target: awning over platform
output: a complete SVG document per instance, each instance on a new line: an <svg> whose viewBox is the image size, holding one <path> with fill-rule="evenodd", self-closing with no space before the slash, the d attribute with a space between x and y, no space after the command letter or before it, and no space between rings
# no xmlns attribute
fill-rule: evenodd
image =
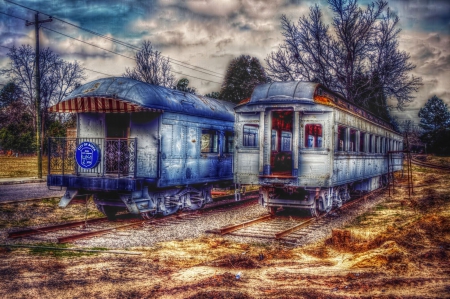
<svg viewBox="0 0 450 299"><path fill-rule="evenodd" d="M49 112L86 112L109 113L125 113L146 111L149 112L164 112L160 109L148 108L129 102L121 100L109 98L101 97L77 97L59 103L49 108Z"/></svg>

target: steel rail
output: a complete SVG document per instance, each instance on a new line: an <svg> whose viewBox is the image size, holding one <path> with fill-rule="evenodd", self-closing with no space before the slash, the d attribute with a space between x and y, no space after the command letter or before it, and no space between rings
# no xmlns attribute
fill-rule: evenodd
<svg viewBox="0 0 450 299"><path fill-rule="evenodd" d="M102 235L115 230L119 230L127 228L129 228L137 226L141 226L149 222L145 221L136 221L136 222L119 226L110 228L93 231L76 234L57 238L59 244L60 243L67 243L80 239L84 239L95 236Z"/></svg>
<svg viewBox="0 0 450 299"><path fill-rule="evenodd" d="M316 218L312 218L307 220L306 221L292 227L283 231L279 232L275 234L275 239L280 239L285 236L290 234L304 227L309 225L317 220Z"/></svg>
<svg viewBox="0 0 450 299"><path fill-rule="evenodd" d="M274 237L262 236L252 236L258 238L267 238L279 240L288 235L303 228L307 227L328 215L328 212L323 214L309 219L303 222L285 230L275 233ZM214 233L219 233L223 235L233 232L237 230L243 229L257 223L263 222L269 219L274 219L279 217L271 215L268 215L260 217L239 224L227 226L214 231L208 231ZM351 201L347 202L336 210L341 210L346 209L351 206L361 201L366 200L370 197L384 190L386 188L379 188L361 196Z"/></svg>
<svg viewBox="0 0 450 299"><path fill-rule="evenodd" d="M214 206L206 207L202 209L178 214L169 215L161 218L153 219L146 221L138 220L128 224L94 231L81 233L58 238L58 243L67 243L76 240L105 234L111 231L129 228L143 224L154 224L173 219L183 219L184 217L192 215L198 212L205 212L212 211L223 206L231 205L232 206L247 203L254 199L255 192L248 192L245 199L240 201L233 201L222 203L219 201ZM13 239L51 232L76 227L82 225L99 223L109 221L106 217L86 220L42 227L34 229L27 229L8 233L8 238Z"/></svg>
<svg viewBox="0 0 450 299"><path fill-rule="evenodd" d="M67 243L81 239L84 239L96 236L103 235L115 230L119 230L131 228L136 226L156 224L161 223L168 220L178 219L182 219L186 217L190 216L200 211L204 211L213 210L221 206L230 205L234 205L252 200L251 194L249 194L250 199L234 202L229 202L222 204L216 205L213 207L208 207L204 209L187 212L186 213L169 215L161 218L149 220L144 221L140 220L134 223L103 229L95 231L81 233L57 238L58 243Z"/></svg>
<svg viewBox="0 0 450 299"><path fill-rule="evenodd" d="M98 223L107 221L107 220L106 216L102 218L98 218L81 221L67 223L55 225L47 226L39 228L33 229L27 229L8 233L8 238L15 239L13 238L18 238L50 232L68 228L76 227L81 225Z"/></svg>
<svg viewBox="0 0 450 299"><path fill-rule="evenodd" d="M244 222L234 225L232 225L222 228L219 229L219 233L222 235L224 235L233 232L237 230L242 229L251 225L275 218L273 216L269 214L255 219Z"/></svg>
<svg viewBox="0 0 450 299"><path fill-rule="evenodd" d="M430 163L428 163L412 158L411 161L413 164L426 167L431 168L442 170L450 171L450 167L438 165Z"/></svg>

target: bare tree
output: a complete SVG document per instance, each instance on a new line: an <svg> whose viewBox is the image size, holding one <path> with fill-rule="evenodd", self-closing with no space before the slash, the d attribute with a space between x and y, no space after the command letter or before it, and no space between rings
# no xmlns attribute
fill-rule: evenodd
<svg viewBox="0 0 450 299"><path fill-rule="evenodd" d="M45 112L43 114L44 118L42 123L45 123L46 112L48 107L58 103L76 87L79 86L84 78L84 74L83 70L77 61L71 63L63 60L55 53L48 48L40 51L41 103L41 111ZM18 48L14 47L9 51L7 55L10 59L9 66L0 72L9 78L19 87L22 92L23 100L30 115L32 115L34 120L36 119L35 102L35 52L30 45L23 45Z"/></svg>
<svg viewBox="0 0 450 299"><path fill-rule="evenodd" d="M387 2L383 0L377 0L369 4L364 10L358 5L357 0L327 0L333 14L332 29L322 21L322 13L318 5L311 7L309 15L300 17L296 25L283 15L281 21L284 43L280 45L278 50L269 54L266 60L269 75L275 80L299 80L318 81L332 89L343 94L347 99L363 106L367 106L367 101L378 101L381 105L386 106L386 98L392 97L396 99L399 107L412 100L411 92L418 90L421 85L421 79L407 74L416 67L409 62L409 54L398 50L398 17L393 14L387 6Z"/></svg>
<svg viewBox="0 0 450 299"><path fill-rule="evenodd" d="M162 56L161 52L154 51L150 41L144 41L141 50L135 54L136 65L133 69L127 68L123 76L126 77L156 85L164 86L169 88L173 86L175 78L172 74L169 59Z"/></svg>

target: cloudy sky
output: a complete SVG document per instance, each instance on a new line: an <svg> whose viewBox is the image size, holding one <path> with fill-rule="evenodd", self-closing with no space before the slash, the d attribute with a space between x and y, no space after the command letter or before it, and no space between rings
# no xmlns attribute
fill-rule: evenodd
<svg viewBox="0 0 450 299"><path fill-rule="evenodd" d="M40 19L47 19L47 14L59 19L43 25L41 29L41 47L49 47L68 61L78 60L85 69L87 82L108 75L121 76L127 67L132 67L134 62L131 58L135 53L133 49L91 33L78 27L121 41L133 46L139 46L143 39L151 41L155 49L174 61L172 65L176 78L188 78L191 86L196 87L200 94L219 90L223 76L230 60L242 54L246 54L257 57L265 65L264 59L282 43L280 16L284 14L294 21L307 13L310 6L316 3L321 6L326 20L330 18L326 0L311 1L295 0L11 0L0 0L0 68L5 67L8 62L6 55L9 47L28 44L34 47L34 26L25 26L25 20L34 20L34 10L41 12ZM416 99L403 113L397 113L401 119L417 119L417 111L431 96L436 95L450 105L450 0L389 0L389 7L399 15L401 31L400 48L410 54L412 62L417 66L412 74L422 77L424 85L416 95ZM369 0L359 0L360 5L366 5ZM5 77L0 77L0 84L6 82Z"/></svg>

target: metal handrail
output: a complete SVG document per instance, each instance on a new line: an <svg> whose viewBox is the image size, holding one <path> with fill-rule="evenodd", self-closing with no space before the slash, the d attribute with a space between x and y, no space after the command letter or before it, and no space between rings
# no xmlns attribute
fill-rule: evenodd
<svg viewBox="0 0 450 299"><path fill-rule="evenodd" d="M48 142L49 147L48 154L48 174L77 175L95 175L98 177L117 175L117 177L136 177L137 149L137 138L87 138L81 137L77 138L51 137ZM77 163L75 157L75 152L79 144L88 141L94 143L100 148L100 163L94 167L87 169L80 167Z"/></svg>

